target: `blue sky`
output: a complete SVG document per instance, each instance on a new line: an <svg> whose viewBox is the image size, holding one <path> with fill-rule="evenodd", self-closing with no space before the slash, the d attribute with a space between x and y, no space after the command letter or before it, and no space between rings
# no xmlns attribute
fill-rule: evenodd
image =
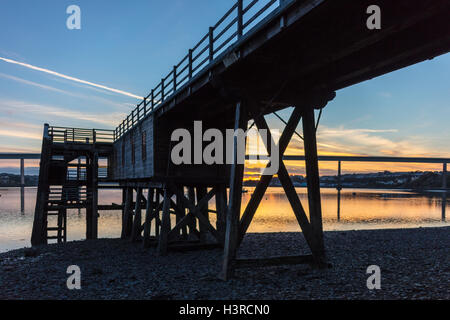
<svg viewBox="0 0 450 320"><path fill-rule="evenodd" d="M0 57L47 69L66 75L143 97L186 53L232 5L234 0L113 1L95 0L70 1L60 0L2 0L0 6ZM337 92L337 98L325 108L319 133L319 150L323 153L412 156L450 156L450 54L442 56ZM43 123L48 121L51 125L105 128L114 128L139 100L132 97L97 88L0 60L0 152L39 152ZM81 7L82 30L67 30L66 25L66 8L73 3ZM270 119L272 125L282 127L276 119ZM281 113L287 118L289 110Z"/></svg>

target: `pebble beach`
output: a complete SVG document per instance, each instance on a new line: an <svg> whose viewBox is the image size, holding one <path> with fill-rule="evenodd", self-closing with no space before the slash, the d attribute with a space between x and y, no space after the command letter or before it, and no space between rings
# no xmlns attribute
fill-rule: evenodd
<svg viewBox="0 0 450 320"><path fill-rule="evenodd" d="M242 300L253 299L300 300L333 299L450 299L450 227L435 228L397 229L325 232L327 256L332 268L321 270L315 269L307 265L295 265L271 267L245 268L236 270L234 278L226 282L219 280L217 276L221 268L222 252L219 248L205 251L173 252L164 257L158 256L155 248L143 249L141 244L118 239L103 239L92 241L81 241L50 245L32 249L21 249L0 254L0 299L93 299L210 300L233 299ZM248 234L238 252L239 258L249 258L309 254L308 249L301 233L267 233L263 234ZM69 290L65 284L69 276L66 272L69 265L78 265L81 271L81 290ZM369 276L366 272L369 265L378 265L381 271L381 290L369 290L366 283Z"/></svg>

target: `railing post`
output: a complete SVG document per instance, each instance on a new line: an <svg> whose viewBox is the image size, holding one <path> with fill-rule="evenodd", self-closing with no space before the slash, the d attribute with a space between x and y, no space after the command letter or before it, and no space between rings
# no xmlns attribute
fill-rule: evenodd
<svg viewBox="0 0 450 320"><path fill-rule="evenodd" d="M144 117L146 115L147 111L147 98L144 98Z"/></svg>
<svg viewBox="0 0 450 320"><path fill-rule="evenodd" d="M152 89L151 92L151 107L152 111L153 111L155 103L154 102L154 89Z"/></svg>
<svg viewBox="0 0 450 320"><path fill-rule="evenodd" d="M214 27L210 27L209 30L209 60L210 62L213 61L214 57L214 37L213 35Z"/></svg>
<svg viewBox="0 0 450 320"><path fill-rule="evenodd" d="M161 102L163 102L165 98L164 91L164 85L165 87L164 83L164 79L161 79Z"/></svg>
<svg viewBox="0 0 450 320"><path fill-rule="evenodd" d="M193 50L191 49L189 49L189 79L192 79L193 73Z"/></svg>
<svg viewBox="0 0 450 320"><path fill-rule="evenodd" d="M238 39L240 39L242 37L243 33L243 0L238 0L238 9L237 7L238 12L237 21L237 25Z"/></svg>
<svg viewBox="0 0 450 320"><path fill-rule="evenodd" d="M93 144L97 143L96 142L96 133L95 129L92 130L93 134Z"/></svg>
<svg viewBox="0 0 450 320"><path fill-rule="evenodd" d="M173 87L174 93L177 89L177 80L176 76L177 70L177 66L174 66L173 69Z"/></svg>

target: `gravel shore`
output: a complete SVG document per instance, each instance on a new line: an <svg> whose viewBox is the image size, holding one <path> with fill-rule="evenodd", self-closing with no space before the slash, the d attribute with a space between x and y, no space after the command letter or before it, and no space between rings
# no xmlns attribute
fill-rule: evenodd
<svg viewBox="0 0 450 320"><path fill-rule="evenodd" d="M224 282L217 279L222 253L219 249L181 253L174 252L165 257L157 256L155 249L144 250L141 245L119 240L81 241L42 247L37 250L22 249L0 254L0 299L450 299L450 227L414 229L326 232L325 237L328 258L333 267L325 270L315 270L306 265L238 269L234 279ZM239 251L239 257L267 257L281 255L309 254L301 233L248 234ZM81 290L68 290L66 286L67 277L66 270L69 265L78 265L81 269ZM381 269L381 290L369 290L366 285L367 277L366 270L369 265L378 265Z"/></svg>

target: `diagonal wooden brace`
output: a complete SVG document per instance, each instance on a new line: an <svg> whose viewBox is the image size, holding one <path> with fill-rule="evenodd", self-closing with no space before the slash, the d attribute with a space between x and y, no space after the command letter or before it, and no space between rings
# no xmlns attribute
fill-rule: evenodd
<svg viewBox="0 0 450 320"><path fill-rule="evenodd" d="M263 175L258 183L244 212L240 222L239 245L242 241L244 236L265 193L274 175ZM279 155L280 163L290 141L301 118L301 113L299 108L295 108L279 141ZM263 129L267 130L268 141L272 139L268 125L263 116L255 117L255 122L259 129ZM271 151L268 145L266 145L269 154L270 156ZM266 166L270 167L270 163Z"/></svg>

